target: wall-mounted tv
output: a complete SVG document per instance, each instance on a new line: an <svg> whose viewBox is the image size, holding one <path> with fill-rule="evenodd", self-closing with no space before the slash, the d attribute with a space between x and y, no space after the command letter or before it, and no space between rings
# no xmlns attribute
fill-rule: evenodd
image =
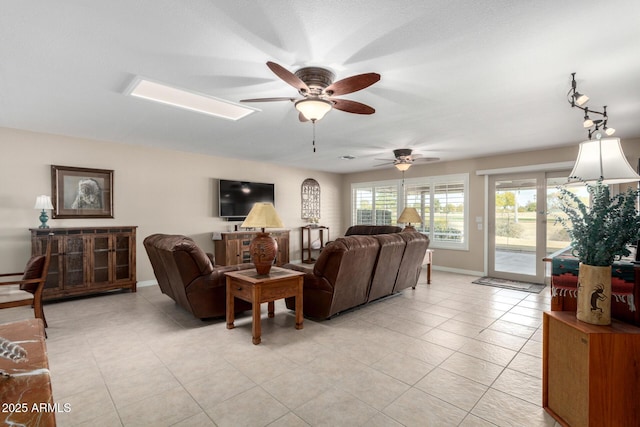
<svg viewBox="0 0 640 427"><path fill-rule="evenodd" d="M219 215L222 218L226 218L232 220L243 220L249 213L254 204L258 202L269 202L275 204L275 197L274 184L220 179L218 187Z"/></svg>

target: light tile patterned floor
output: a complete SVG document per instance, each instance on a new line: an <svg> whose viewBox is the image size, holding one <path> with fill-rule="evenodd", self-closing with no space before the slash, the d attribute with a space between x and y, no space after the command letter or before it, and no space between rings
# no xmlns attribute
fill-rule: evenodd
<svg viewBox="0 0 640 427"><path fill-rule="evenodd" d="M305 319L304 330L294 330L294 316L278 301L274 319L262 319L262 345L251 345L251 315L237 317L235 330L227 330L223 320L200 321L181 309L155 286L140 288L137 293L117 293L44 305L49 324L47 342L55 402L71 404L71 412L58 414L58 426L421 426L555 426L554 420L541 409L541 313L549 308L549 289L538 295L471 284L476 277L434 271L431 286L423 276L416 290L408 289L400 294L320 323ZM0 323L32 317L29 308L1 310Z"/></svg>

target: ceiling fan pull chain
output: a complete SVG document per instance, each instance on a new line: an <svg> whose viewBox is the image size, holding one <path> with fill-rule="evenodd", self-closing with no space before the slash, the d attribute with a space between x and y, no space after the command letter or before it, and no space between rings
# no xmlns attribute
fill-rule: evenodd
<svg viewBox="0 0 640 427"><path fill-rule="evenodd" d="M316 151L315 142L316 136L316 132L315 130L316 120L314 119L310 121L312 121L313 129L313 138L312 142L313 150L314 154Z"/></svg>

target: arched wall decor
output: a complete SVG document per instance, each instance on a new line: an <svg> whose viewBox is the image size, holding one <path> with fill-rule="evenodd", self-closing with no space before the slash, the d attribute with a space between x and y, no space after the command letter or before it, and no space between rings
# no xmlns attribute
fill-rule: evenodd
<svg viewBox="0 0 640 427"><path fill-rule="evenodd" d="M301 218L309 220L312 222L317 222L320 218L320 184L314 179L308 178L303 181L301 188Z"/></svg>

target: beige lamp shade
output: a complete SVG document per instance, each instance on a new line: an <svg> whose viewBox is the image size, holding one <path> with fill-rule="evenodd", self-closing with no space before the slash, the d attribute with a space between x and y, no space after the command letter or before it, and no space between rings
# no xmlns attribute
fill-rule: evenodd
<svg viewBox="0 0 640 427"><path fill-rule="evenodd" d="M414 223L414 224L418 223L422 223L422 219L415 208L408 207L403 210L398 220L399 223L403 223L407 224Z"/></svg>
<svg viewBox="0 0 640 427"><path fill-rule="evenodd" d="M242 223L241 227L246 228L246 227L263 228L282 228L284 226L272 203L264 202L255 203L244 222Z"/></svg>
<svg viewBox="0 0 640 427"><path fill-rule="evenodd" d="M579 152L576 162L569 178L569 182L581 181L589 183L602 179L604 184L615 184L636 181L640 181L640 177L633 169L628 162L622 150L619 138L610 138L606 139L601 139L591 140L580 143Z"/></svg>
<svg viewBox="0 0 640 427"><path fill-rule="evenodd" d="M51 210L55 208L53 208L50 196L44 195L40 195L42 196L37 196L37 198L35 204L34 209L43 210Z"/></svg>

